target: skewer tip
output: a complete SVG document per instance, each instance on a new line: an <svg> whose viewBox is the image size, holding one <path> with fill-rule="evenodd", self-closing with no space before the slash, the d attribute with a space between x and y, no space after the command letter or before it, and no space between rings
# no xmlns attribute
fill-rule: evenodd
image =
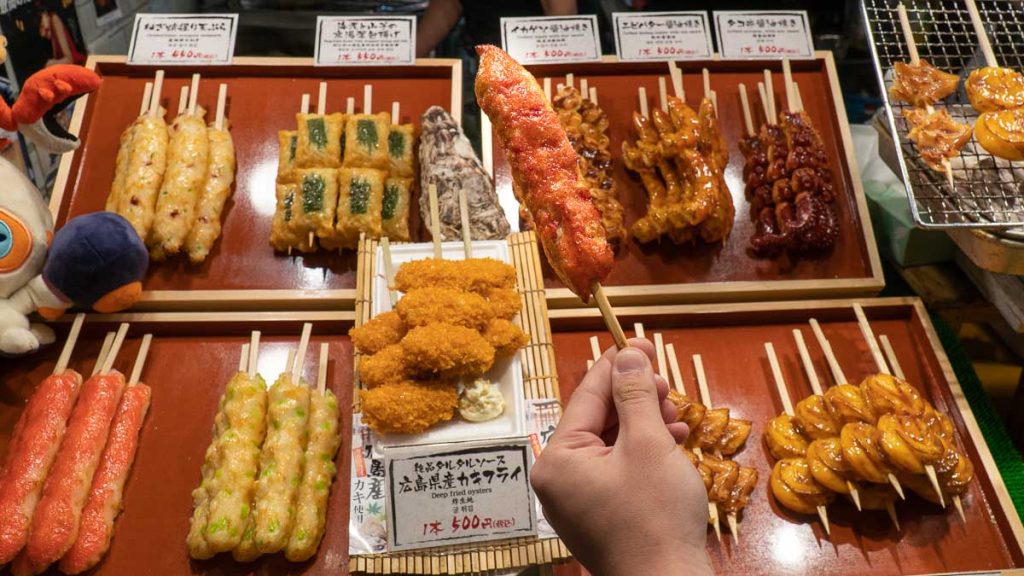
<svg viewBox="0 0 1024 576"><path fill-rule="evenodd" d="M830 529L830 525L826 508L825 506L817 506L817 512L819 517L822 523L827 536L831 535Z"/></svg>
<svg viewBox="0 0 1024 576"><path fill-rule="evenodd" d="M727 514L727 522L736 545L739 545L739 531L737 517L735 514Z"/></svg>
<svg viewBox="0 0 1024 576"><path fill-rule="evenodd" d="M901 484L894 474L890 473L888 477L890 483L896 491L899 496L901 500L906 500L906 498Z"/></svg>

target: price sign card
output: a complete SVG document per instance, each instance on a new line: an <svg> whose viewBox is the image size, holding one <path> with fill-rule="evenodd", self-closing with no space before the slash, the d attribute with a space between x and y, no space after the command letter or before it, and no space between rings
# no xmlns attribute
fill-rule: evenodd
<svg viewBox="0 0 1024 576"><path fill-rule="evenodd" d="M333 17L317 16L315 66L359 65L415 65L416 25L414 16L357 16Z"/></svg>
<svg viewBox="0 0 1024 576"><path fill-rule="evenodd" d="M713 55L713 48L706 14L703 10L690 12L641 12L613 13L617 57L623 61L659 61L701 59L710 59Z"/></svg>
<svg viewBox="0 0 1024 576"><path fill-rule="evenodd" d="M501 18L502 44L505 51L522 64L535 64L598 61L602 58L596 15L585 16Z"/></svg>
<svg viewBox="0 0 1024 576"><path fill-rule="evenodd" d="M128 63L138 65L228 65L232 63L237 28L238 14L143 14L136 15L128 56Z"/></svg>
<svg viewBox="0 0 1024 576"><path fill-rule="evenodd" d="M777 59L788 58L795 59L814 58L814 50L809 23L806 11L715 11L714 16L721 57L725 59Z"/></svg>
<svg viewBox="0 0 1024 576"><path fill-rule="evenodd" d="M388 449L385 455L387 494L388 548L393 551L536 535L536 520L533 494L529 483L530 441L524 438L488 445L480 442L441 447L433 446Z"/></svg>

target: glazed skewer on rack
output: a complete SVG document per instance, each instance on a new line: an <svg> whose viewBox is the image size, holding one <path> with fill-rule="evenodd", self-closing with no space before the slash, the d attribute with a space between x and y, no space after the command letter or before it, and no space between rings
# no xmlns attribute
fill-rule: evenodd
<svg viewBox="0 0 1024 576"><path fill-rule="evenodd" d="M45 482L66 432L67 424L81 390L82 378L79 373L67 367L85 317L80 313L75 319L52 373L40 383L22 411L9 442L0 475L0 516L4 519L0 526L0 565L11 562L26 544L35 511ZM96 364L103 364L101 357Z"/></svg>
<svg viewBox="0 0 1024 576"><path fill-rule="evenodd" d="M596 88L585 88L586 80L581 80L581 86L578 91L571 81L571 74L554 97L553 103L561 124L577 154L578 163L584 180L590 192L591 199L597 207L601 215L601 221L608 239L614 246L626 239L628 234L624 226L624 209L619 200L612 172L608 117L591 97L596 97Z"/></svg>
<svg viewBox="0 0 1024 576"><path fill-rule="evenodd" d="M992 154L1010 161L1024 161L1024 75L1015 70L999 66L979 12L974 0L965 0L974 27L986 61L986 66L971 72L965 83L966 93L973 107L981 113L975 124L975 134L982 147Z"/></svg>
<svg viewBox="0 0 1024 576"><path fill-rule="evenodd" d="M509 159L514 182L537 230L539 240L549 263L560 280L586 303L594 295L617 346L626 347L626 338L600 284L610 273L614 258L597 209L590 200L580 177L576 154L568 140L548 99L534 77L504 51L494 46L484 45L476 47L481 61L474 87L482 110L488 116Z"/></svg>
<svg viewBox="0 0 1024 576"><path fill-rule="evenodd" d="M945 174L951 189L956 189L950 159L959 156L961 150L970 140L973 131L971 127L954 121L945 108L936 111L933 105L957 89L960 77L942 72L920 59L905 6L901 2L898 6L899 18L911 60L909 65L899 62L895 63L895 79L890 94L894 97L903 99L915 105L914 109L904 110L903 114L911 128L908 137L916 146L921 157L930 168Z"/></svg>
<svg viewBox="0 0 1024 576"><path fill-rule="evenodd" d="M89 495L93 477L99 464L125 385L123 374L113 370L113 364L124 341L128 328L128 324L121 324L111 348L102 362L102 369L85 382L69 418L65 435L51 467L34 513L25 548L14 562L12 571L17 574L37 574L61 559L77 540L82 512Z"/></svg>
<svg viewBox="0 0 1024 576"><path fill-rule="evenodd" d="M747 137L740 145L745 158L744 176L747 196L751 203L751 215L756 221L756 231L751 240L751 248L757 255L770 256L791 252L818 252L831 249L838 238L838 223L832 204L834 200L833 179L823 141L803 107L799 92L792 79L788 60L783 60L783 67L789 111L776 115L771 72L765 69L765 84L759 84L766 122L755 137L752 122L747 126ZM742 97L744 87L741 91L741 101L749 104L748 99ZM744 111L744 119L751 115L748 109Z"/></svg>
<svg viewBox="0 0 1024 576"><path fill-rule="evenodd" d="M138 449L139 437L150 405L151 389L140 380L152 338L152 334L146 334L141 343L132 372L111 425L108 440L93 478L91 490L82 512L79 532L74 544L61 560L59 566L63 574L79 574L98 564L110 547L116 518L123 508L123 491Z"/></svg>

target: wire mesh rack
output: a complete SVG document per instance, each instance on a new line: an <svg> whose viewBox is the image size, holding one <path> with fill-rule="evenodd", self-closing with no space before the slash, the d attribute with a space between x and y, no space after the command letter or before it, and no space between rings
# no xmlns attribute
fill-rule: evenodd
<svg viewBox="0 0 1024 576"><path fill-rule="evenodd" d="M909 62L910 58L897 11L898 0L864 0L862 5L879 78L884 88L887 115L897 150L914 217L920 226L939 228L969 227L1000 229L1003 235L1024 238L1024 228L1012 229L1024 225L1024 163L1014 164L991 155L973 139L963 150L961 156L950 161L955 185L951 188L944 175L929 168L920 158L908 136L909 127L902 113L912 105L889 98L888 92L893 80L892 71L895 61ZM986 65L966 4L961 0L904 0L920 57L946 72L960 74L961 84L957 91L937 106L944 106L956 121L974 125L978 115L968 101L962 82L972 70ZM1024 69L1024 2L1003 0L976 0L999 65L1020 70Z"/></svg>

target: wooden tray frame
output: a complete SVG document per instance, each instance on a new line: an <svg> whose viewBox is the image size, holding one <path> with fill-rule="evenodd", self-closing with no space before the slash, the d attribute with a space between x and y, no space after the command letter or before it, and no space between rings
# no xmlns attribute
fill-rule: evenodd
<svg viewBox="0 0 1024 576"><path fill-rule="evenodd" d="M805 298L874 296L880 292L885 284L880 260L857 162L833 55L830 51L815 51L816 59L824 61L833 96L833 105L840 130L845 158L841 159L850 171L856 209L860 217L863 239L866 245L871 272L870 276L856 278L766 281L736 281L650 285L604 286L604 290L610 301L616 306L629 306L723 302L787 300ZM494 170L494 148L492 127L487 115L481 115L482 162L493 178ZM584 306L568 288L547 289L548 304L553 308L567 308ZM612 64L620 62L615 56L603 56L601 62ZM709 66L722 61L717 53L708 62ZM517 213L508 216L518 218Z"/></svg>
<svg viewBox="0 0 1024 576"><path fill-rule="evenodd" d="M356 289L314 290L292 289L176 290L144 290L140 301L135 305L135 309L149 311L207 311L246 310L353 309L356 297ZM415 60L416 67L450 67L452 83L450 109L453 118L461 124L462 110L462 62L458 59L425 58ZM75 152L62 155L58 169L49 206L53 219L57 219L69 184ZM313 67L313 58L271 57L235 57L231 66L219 67L229 69L234 66L279 67ZM76 102L69 129L72 134L80 134L89 101L89 94ZM104 64L127 64L127 57L119 55L91 55L84 66L93 71ZM383 67L350 67L363 73ZM138 66L139 71L156 71L159 66Z"/></svg>
<svg viewBox="0 0 1024 576"><path fill-rule="evenodd" d="M976 467L980 466L989 478L996 498L991 504L998 507L1006 518L1010 529L1020 548L1024 549L1024 526L988 446L922 301L916 297L892 297L886 298L789 301L631 307L616 308L617 317L644 322L649 334L656 331L656 327L674 316L714 315L731 313L774 312L784 313L849 311L855 303L861 304L869 316L872 310L896 309L910 307L917 317L961 416L965 427L978 453L979 461L971 461ZM586 326L599 334L605 332L600 310L592 309L553 309L548 313L553 333L558 333L559 326L576 331ZM555 570L559 576L577 576L588 573L575 566ZM981 570L977 574L1024 574L1024 568L999 571ZM764 490L768 478L759 478L757 490ZM976 572L958 572L955 574L971 574ZM955 513L950 509L947 513L955 517ZM699 321L687 325L699 325Z"/></svg>
<svg viewBox="0 0 1024 576"><path fill-rule="evenodd" d="M348 569L354 573L385 574L475 574L489 571L547 565L566 561L572 556L560 539L528 537L475 544L432 548L402 552L351 556ZM507 239L513 264L517 271L517 286L523 307L517 323L532 336L530 342L520 353L524 372L524 392L527 399L558 399L560 395L546 301L540 271L540 258L535 234L531 232L511 234ZM378 241L367 239L360 243L355 320L357 327L372 317L373 282ZM353 410L359 412L359 394L361 387L357 372L360 356L357 351L354 366Z"/></svg>

